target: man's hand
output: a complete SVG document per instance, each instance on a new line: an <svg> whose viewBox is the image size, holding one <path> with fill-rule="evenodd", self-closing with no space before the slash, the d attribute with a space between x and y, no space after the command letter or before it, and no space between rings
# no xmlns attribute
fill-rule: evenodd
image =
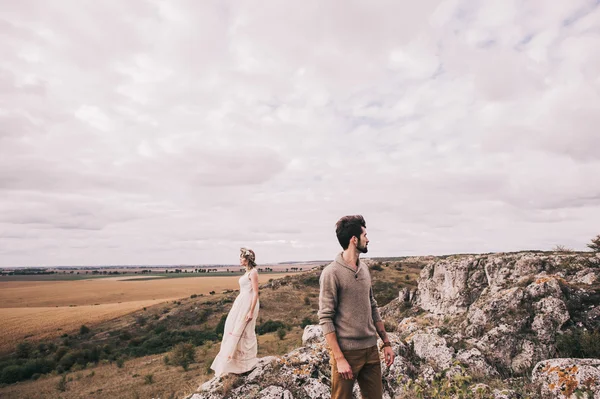
<svg viewBox="0 0 600 399"><path fill-rule="evenodd" d="M384 353L384 357L385 363L388 368L393 364L395 357L395 355L391 347L384 347L383 349Z"/></svg>
<svg viewBox="0 0 600 399"><path fill-rule="evenodd" d="M353 375L352 370L349 364L346 359L343 357L339 359L336 359L337 368L339 373L343 379L353 379Z"/></svg>

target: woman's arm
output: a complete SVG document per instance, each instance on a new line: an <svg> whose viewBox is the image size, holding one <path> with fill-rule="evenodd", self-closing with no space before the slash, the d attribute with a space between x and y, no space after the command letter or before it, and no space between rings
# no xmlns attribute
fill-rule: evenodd
<svg viewBox="0 0 600 399"><path fill-rule="evenodd" d="M250 309L248 314L246 317L246 321L250 321L253 317L256 306L259 298L258 277L258 272L254 268L249 274L249 279L250 277L253 293L252 300Z"/></svg>

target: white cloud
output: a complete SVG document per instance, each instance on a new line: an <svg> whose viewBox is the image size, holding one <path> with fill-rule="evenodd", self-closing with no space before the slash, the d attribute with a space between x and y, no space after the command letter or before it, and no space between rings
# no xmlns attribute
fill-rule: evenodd
<svg viewBox="0 0 600 399"><path fill-rule="evenodd" d="M364 213L370 230L372 256L550 248L558 243L583 250L600 221L599 144L600 69L600 10L594 0L549 4L545 2L434 0L419 3L312 1L297 3L267 1L257 8L244 3L165 1L52 3L34 0L8 3L0 13L0 211L0 265L63 264L121 264L236 263L239 245L255 247L259 262L331 258L338 249L332 226L343 214Z"/></svg>

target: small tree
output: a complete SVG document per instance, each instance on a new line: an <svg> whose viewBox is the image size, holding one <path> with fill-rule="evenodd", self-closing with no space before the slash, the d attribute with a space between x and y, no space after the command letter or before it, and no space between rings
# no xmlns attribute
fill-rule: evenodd
<svg viewBox="0 0 600 399"><path fill-rule="evenodd" d="M195 362L195 348L193 344L189 343L178 343L174 348L172 354L172 364L179 365L186 371L187 371L189 364Z"/></svg>
<svg viewBox="0 0 600 399"><path fill-rule="evenodd" d="M591 238L591 243L587 244L588 247L594 252L600 252L600 235L599 235L592 239Z"/></svg>
<svg viewBox="0 0 600 399"><path fill-rule="evenodd" d="M282 340L284 339L286 335L286 331L285 328L282 327L277 330L277 334L280 340Z"/></svg>

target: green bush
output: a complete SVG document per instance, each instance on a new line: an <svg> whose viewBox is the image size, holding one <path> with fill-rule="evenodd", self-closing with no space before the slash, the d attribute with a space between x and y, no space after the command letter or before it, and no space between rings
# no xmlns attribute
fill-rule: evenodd
<svg viewBox="0 0 600 399"><path fill-rule="evenodd" d="M189 364L195 362L195 348L193 344L189 343L179 343L173 349L171 362L173 364L182 366L183 369L187 371Z"/></svg>
<svg viewBox="0 0 600 399"><path fill-rule="evenodd" d="M285 337L287 333L285 328L282 327L277 330L277 335L280 340L283 340Z"/></svg>
<svg viewBox="0 0 600 399"><path fill-rule="evenodd" d="M556 350L561 357L586 358L600 358L600 330L590 331L579 330L572 330L558 336L556 342Z"/></svg>
<svg viewBox="0 0 600 399"><path fill-rule="evenodd" d="M10 365L12 366L5 367L0 375L0 382L6 384L11 384L15 382L19 381L23 379L24 371L24 367L17 365Z"/></svg>
<svg viewBox="0 0 600 399"><path fill-rule="evenodd" d="M66 391L67 387L66 375L63 375L61 379L57 384L57 390L61 392L62 392Z"/></svg>
<svg viewBox="0 0 600 399"><path fill-rule="evenodd" d="M56 350L56 351L54 355L54 360L58 362L59 361L60 361L65 354L68 353L69 349L68 347L62 346Z"/></svg>
<svg viewBox="0 0 600 399"><path fill-rule="evenodd" d="M267 321L261 324L257 327L257 332L259 335L263 335L267 333L274 332L281 328L285 328L286 326L283 322L279 321L267 320Z"/></svg>
<svg viewBox="0 0 600 399"><path fill-rule="evenodd" d="M23 341L18 344L16 348L16 354L17 358L21 358L26 359L30 357L33 351L33 346L30 342L26 341Z"/></svg>
<svg viewBox="0 0 600 399"><path fill-rule="evenodd" d="M44 374L49 373L55 369L56 364L53 360L49 359L38 358L27 361L23 367L24 374L23 375L23 379L27 379L31 378L34 374Z"/></svg>
<svg viewBox="0 0 600 399"><path fill-rule="evenodd" d="M79 334L82 335L88 334L90 331L89 327L85 326L87 325L82 325L80 328Z"/></svg>
<svg viewBox="0 0 600 399"><path fill-rule="evenodd" d="M315 287L319 287L319 276L311 275L301 280L302 283L307 286Z"/></svg>
<svg viewBox="0 0 600 399"><path fill-rule="evenodd" d="M373 270L378 271L382 271L383 269L381 263L376 263L372 265L370 269Z"/></svg>
<svg viewBox="0 0 600 399"><path fill-rule="evenodd" d="M153 374L148 374L144 376L144 383L150 385L148 384L152 384L154 382L153 378Z"/></svg>
<svg viewBox="0 0 600 399"><path fill-rule="evenodd" d="M227 316L228 315L224 314L219 321L215 329L216 334L222 334L224 333L224 329Z"/></svg>
<svg viewBox="0 0 600 399"><path fill-rule="evenodd" d="M306 317L302 320L301 325L301 327L304 328L309 325L315 324L314 320L310 317Z"/></svg>

